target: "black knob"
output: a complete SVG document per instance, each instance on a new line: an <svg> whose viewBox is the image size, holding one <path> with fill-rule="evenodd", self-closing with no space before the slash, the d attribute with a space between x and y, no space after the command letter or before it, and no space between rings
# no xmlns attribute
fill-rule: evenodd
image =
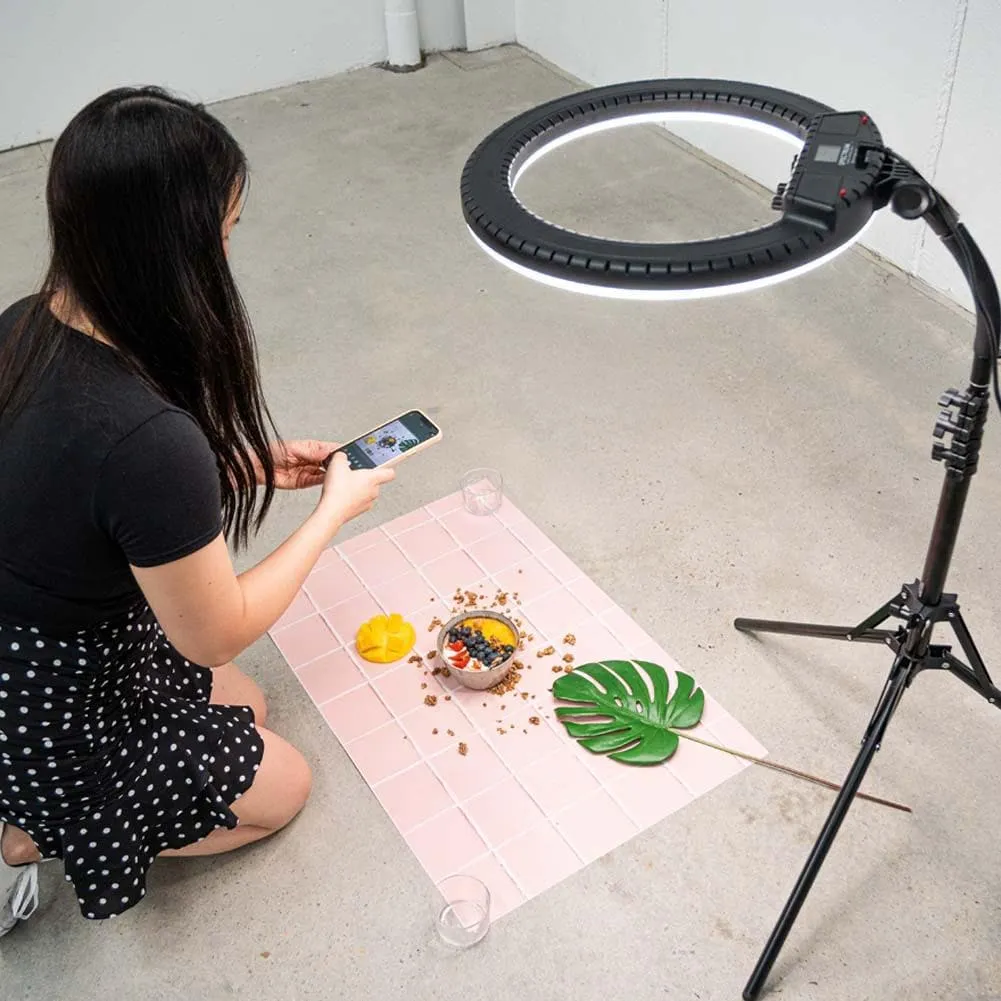
<svg viewBox="0 0 1001 1001"><path fill-rule="evenodd" d="M891 196L890 203L891 209L902 218L911 220L920 218L931 208L933 196L929 188L915 182L902 182L894 190Z"/></svg>
<svg viewBox="0 0 1001 1001"><path fill-rule="evenodd" d="M953 420L953 415L948 411L942 411L937 420L934 427L933 433L936 438L940 438L946 433L957 434L963 430L963 422L955 423Z"/></svg>

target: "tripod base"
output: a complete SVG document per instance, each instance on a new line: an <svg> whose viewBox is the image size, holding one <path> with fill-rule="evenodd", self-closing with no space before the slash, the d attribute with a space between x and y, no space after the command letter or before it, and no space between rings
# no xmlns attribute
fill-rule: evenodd
<svg viewBox="0 0 1001 1001"><path fill-rule="evenodd" d="M903 586L900 593L855 627L738 618L734 626L742 632L771 633L885 644L895 651L894 662L863 739L862 746L835 801L814 846L743 993L744 1001L756 1001L846 816L907 687L919 672L929 669L948 670L990 702L1001 707L1001 690L995 687L962 616L955 595L944 595L936 605L924 604L919 582ZM969 664L952 655L952 647L929 643L936 623L946 621L952 628ZM895 630L880 628L890 618L901 618L906 622Z"/></svg>

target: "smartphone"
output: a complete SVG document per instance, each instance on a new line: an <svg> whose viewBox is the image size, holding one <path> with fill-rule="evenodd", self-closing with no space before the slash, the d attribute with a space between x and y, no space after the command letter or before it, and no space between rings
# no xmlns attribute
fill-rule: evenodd
<svg viewBox="0 0 1001 1001"><path fill-rule="evenodd" d="M411 410L342 446L327 456L323 463L324 469L338 451L346 454L351 469L369 469L392 465L441 440L441 430L420 410Z"/></svg>

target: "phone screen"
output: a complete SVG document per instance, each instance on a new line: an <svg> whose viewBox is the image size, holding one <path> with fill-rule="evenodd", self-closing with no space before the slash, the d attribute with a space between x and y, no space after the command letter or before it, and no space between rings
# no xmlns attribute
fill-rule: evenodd
<svg viewBox="0 0 1001 1001"><path fill-rule="evenodd" d="M346 454L350 467L354 469L369 469L378 467L402 455L439 434L439 429L419 411L414 410L347 444L338 450Z"/></svg>

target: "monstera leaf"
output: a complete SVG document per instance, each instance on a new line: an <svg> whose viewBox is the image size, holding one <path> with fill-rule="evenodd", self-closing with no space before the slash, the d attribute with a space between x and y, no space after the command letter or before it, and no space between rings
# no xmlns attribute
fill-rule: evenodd
<svg viewBox="0 0 1001 1001"><path fill-rule="evenodd" d="M681 738L776 771L837 791L842 787L830 780L732 748L725 747L699 736L679 731L689 730L699 724L704 708L704 694L688 674L677 672L675 689L671 692L668 672L659 665L643 661L610 660L583 665L557 679L552 690L555 698L573 704L557 707L555 711L570 736L594 753L604 753L617 760L636 765L657 765L671 757L677 749ZM856 797L910 814L910 806L857 791Z"/></svg>
<svg viewBox="0 0 1001 1001"><path fill-rule="evenodd" d="M676 730L692 728L700 722L704 707L704 694L689 675L678 671L676 687L671 692L668 672L659 665L642 661L612 660L582 665L557 679L553 687L554 697L574 705L556 707L555 711L568 733L590 751L605 754L614 759L635 765L656 765L670 758L680 745Z"/></svg>

